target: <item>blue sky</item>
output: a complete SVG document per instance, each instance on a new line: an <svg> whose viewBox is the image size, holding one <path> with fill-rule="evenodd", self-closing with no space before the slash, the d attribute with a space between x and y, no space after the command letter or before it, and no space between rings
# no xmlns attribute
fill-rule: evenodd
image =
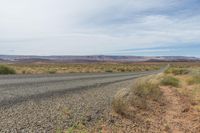
<svg viewBox="0 0 200 133"><path fill-rule="evenodd" d="M200 0L114 0L46 0L7 0L5 1L0 1L0 54L31 55L129 55L152 56L171 56L195 56L200 57Z"/></svg>

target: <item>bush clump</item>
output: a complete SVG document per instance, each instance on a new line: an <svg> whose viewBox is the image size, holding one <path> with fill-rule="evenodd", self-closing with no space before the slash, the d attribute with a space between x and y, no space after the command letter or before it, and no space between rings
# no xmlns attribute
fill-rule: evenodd
<svg viewBox="0 0 200 133"><path fill-rule="evenodd" d="M161 95L162 94L160 90L159 85L158 83L154 83L150 81L152 80L148 79L141 79L137 81L136 82L133 87L132 89L135 95L136 95L142 98L143 99L148 99L159 100L159 99Z"/></svg>
<svg viewBox="0 0 200 133"><path fill-rule="evenodd" d="M54 74L58 71L54 70L49 70L48 73L50 74Z"/></svg>
<svg viewBox="0 0 200 133"><path fill-rule="evenodd" d="M176 68L172 67L168 69L164 72L167 74L181 75L185 75L191 72L187 69L183 68Z"/></svg>
<svg viewBox="0 0 200 133"><path fill-rule="evenodd" d="M112 70L108 69L104 71L107 73L112 73L114 71Z"/></svg>
<svg viewBox="0 0 200 133"><path fill-rule="evenodd" d="M118 113L122 115L124 115L124 114L127 110L129 105L128 104L129 102L130 90L126 88L124 88L120 90L116 93L112 102L113 109Z"/></svg>
<svg viewBox="0 0 200 133"><path fill-rule="evenodd" d="M16 74L16 71L14 69L4 65L0 65L0 74Z"/></svg>
<svg viewBox="0 0 200 133"><path fill-rule="evenodd" d="M189 86L190 85L195 84L200 84L200 75L196 75L192 76L188 81Z"/></svg>
<svg viewBox="0 0 200 133"><path fill-rule="evenodd" d="M174 77L170 76L165 76L161 81L162 86L163 85L167 85L175 87L178 87L179 85L179 83L180 81Z"/></svg>
<svg viewBox="0 0 200 133"><path fill-rule="evenodd" d="M128 89L124 88L117 92L117 93L114 97L112 105L113 105L113 109L118 113L125 116L132 117L133 114L134 116L134 112L141 109L148 110L150 109L151 110L152 101L158 102L159 104L162 100L162 91L160 90L159 83L154 75L150 77L141 78L137 80L135 80L132 88Z"/></svg>

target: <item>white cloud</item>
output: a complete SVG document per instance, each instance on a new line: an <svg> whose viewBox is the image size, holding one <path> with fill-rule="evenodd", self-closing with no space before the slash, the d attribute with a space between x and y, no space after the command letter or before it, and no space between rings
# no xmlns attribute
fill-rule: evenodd
<svg viewBox="0 0 200 133"><path fill-rule="evenodd" d="M122 49L133 48L141 48L168 45L175 45L178 43L199 43L200 29L200 15L196 14L192 16L188 17L188 15L195 11L191 10L185 10L181 6L188 7L184 4L190 0L178 1L180 0L151 0L151 2L148 0L115 0L117 1L109 0L29 0L7 0L0 2L0 54L35 54L44 55L61 54L70 55L75 54L79 55L88 54L104 54ZM176 14L176 12L180 12L182 14Z"/></svg>

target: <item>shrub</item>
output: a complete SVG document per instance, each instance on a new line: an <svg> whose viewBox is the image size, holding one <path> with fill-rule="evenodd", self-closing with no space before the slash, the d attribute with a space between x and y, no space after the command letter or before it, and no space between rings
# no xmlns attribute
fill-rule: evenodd
<svg viewBox="0 0 200 133"><path fill-rule="evenodd" d="M168 85L176 87L180 86L179 85L179 80L171 76L166 76L161 80L161 84L164 85Z"/></svg>
<svg viewBox="0 0 200 133"><path fill-rule="evenodd" d="M169 73L176 75L185 75L189 73L190 71L188 69L182 68L176 68L172 67L168 69L164 72L167 74L171 74Z"/></svg>
<svg viewBox="0 0 200 133"><path fill-rule="evenodd" d="M0 74L15 74L16 72L14 69L4 65L0 65Z"/></svg>
<svg viewBox="0 0 200 133"><path fill-rule="evenodd" d="M190 85L195 84L200 84L200 75L194 75L196 76L192 76L192 78L188 80L188 84Z"/></svg>
<svg viewBox="0 0 200 133"><path fill-rule="evenodd" d="M145 110L151 110L153 109L151 105L155 102L161 103L163 98L162 97L162 93L159 87L159 82L157 82L157 80L156 76L147 76L149 77L141 78L139 79L134 81L133 87L129 89L122 89L118 91L114 97L112 104L113 105L113 109L118 113L128 118L134 118L138 112L138 111Z"/></svg>
<svg viewBox="0 0 200 133"><path fill-rule="evenodd" d="M128 104L128 98L130 94L130 90L125 88L124 88L120 90L116 93L112 102L113 109L118 113L122 115L123 115L125 111L127 111L128 106L127 102Z"/></svg>
<svg viewBox="0 0 200 133"><path fill-rule="evenodd" d="M54 70L49 70L48 73L50 74L54 74L58 71Z"/></svg>
<svg viewBox="0 0 200 133"><path fill-rule="evenodd" d="M26 74L26 70L24 70L23 69L22 74Z"/></svg>
<svg viewBox="0 0 200 133"><path fill-rule="evenodd" d="M112 73L114 71L109 69L107 70L105 70L105 72Z"/></svg>
<svg viewBox="0 0 200 133"><path fill-rule="evenodd" d="M118 71L121 72L125 72L127 70L123 68L119 68Z"/></svg>
<svg viewBox="0 0 200 133"><path fill-rule="evenodd" d="M137 80L134 85L132 89L133 89L134 94L142 98L143 99L147 99L147 98L155 100L159 100L159 99L161 95L162 94L160 90L159 85L158 83L154 83L150 81L152 80L148 79L139 79L141 80Z"/></svg>

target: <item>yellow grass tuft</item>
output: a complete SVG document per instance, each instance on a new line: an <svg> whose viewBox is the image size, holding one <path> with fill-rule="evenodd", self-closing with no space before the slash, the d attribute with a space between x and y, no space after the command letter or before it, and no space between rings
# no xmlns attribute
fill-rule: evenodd
<svg viewBox="0 0 200 133"><path fill-rule="evenodd" d="M149 105L148 105L150 101L155 101L159 102L161 101L162 93L159 87L159 80L156 78L158 78L162 75L153 75L155 76L150 76L138 79L134 81L133 86L132 88L128 89L123 89L117 92L113 100L113 109L118 113L127 116L133 116L135 111L138 109L143 109L145 110L149 108Z"/></svg>

